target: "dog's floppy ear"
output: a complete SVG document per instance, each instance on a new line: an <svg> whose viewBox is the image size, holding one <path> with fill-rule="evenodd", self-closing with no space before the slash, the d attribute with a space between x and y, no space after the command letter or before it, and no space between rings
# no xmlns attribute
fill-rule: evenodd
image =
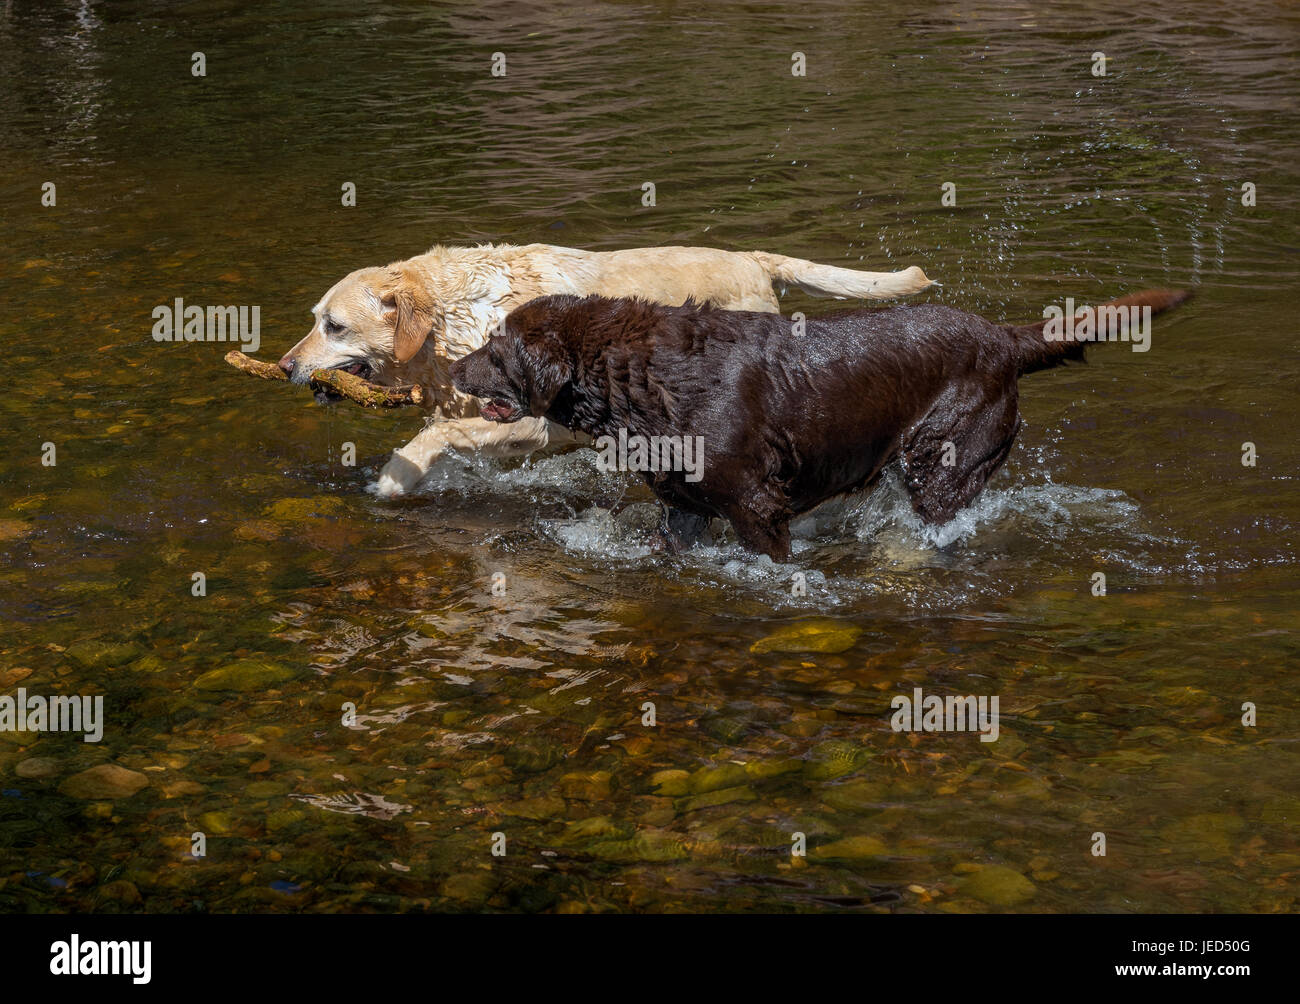
<svg viewBox="0 0 1300 1004"><path fill-rule="evenodd" d="M524 335L516 333L512 339L526 378L525 385L530 412L534 416L544 416L559 393L572 378L573 370L566 347L556 332L548 330L543 333Z"/></svg>
<svg viewBox="0 0 1300 1004"><path fill-rule="evenodd" d="M405 274L399 273L394 282L383 294L381 301L385 311L385 317L394 327L393 350L397 363L405 363L416 355L432 332L438 319L432 298L427 291Z"/></svg>

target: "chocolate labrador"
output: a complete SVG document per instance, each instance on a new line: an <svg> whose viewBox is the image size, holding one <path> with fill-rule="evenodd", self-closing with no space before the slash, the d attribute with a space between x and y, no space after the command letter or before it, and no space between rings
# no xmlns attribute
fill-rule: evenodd
<svg viewBox="0 0 1300 1004"><path fill-rule="evenodd" d="M656 444L699 442L702 462L688 470L670 462L634 465L667 508L665 528L673 545L682 546L715 516L729 520L744 547L782 561L790 556L789 520L832 497L872 487L889 462L899 459L913 508L925 523L944 523L974 499L1006 457L1019 429L1018 377L1081 358L1089 341L1132 339L1135 350L1149 347L1149 318L1188 299L1187 291L1150 289L1067 317L1058 308L1048 321L1005 326L950 307L928 304L840 312L806 321L806 332L778 314L716 309L702 305L663 306L637 299L554 295L532 300L509 313L503 333L450 367L455 388L483 400L482 417L502 424L539 416L602 441L650 445L651 456L672 461L673 451L656 452Z"/></svg>

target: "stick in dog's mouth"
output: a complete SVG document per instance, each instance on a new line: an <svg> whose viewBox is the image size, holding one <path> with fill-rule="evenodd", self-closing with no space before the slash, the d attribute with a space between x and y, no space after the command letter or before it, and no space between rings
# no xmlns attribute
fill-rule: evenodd
<svg viewBox="0 0 1300 1004"><path fill-rule="evenodd" d="M356 362L344 368L313 371L309 382L319 403L327 403L345 397L365 407L394 407L404 405L423 405L425 401L424 389L419 385L403 387L387 387L369 382L370 366L363 362ZM247 373L267 380L288 381L288 375L274 364L254 359L238 351L230 351L224 361Z"/></svg>
<svg viewBox="0 0 1300 1004"><path fill-rule="evenodd" d="M312 382L315 401L321 405L332 404L343 399L345 395L334 386L325 385L318 382ZM330 368L330 371L351 375L365 381L370 381L373 374L372 368L364 360L349 364Z"/></svg>

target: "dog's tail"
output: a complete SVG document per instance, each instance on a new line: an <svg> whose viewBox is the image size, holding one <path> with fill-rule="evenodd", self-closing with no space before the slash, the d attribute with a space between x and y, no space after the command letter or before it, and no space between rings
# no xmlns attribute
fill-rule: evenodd
<svg viewBox="0 0 1300 1004"><path fill-rule="evenodd" d="M752 257L764 268L773 282L796 286L812 295L829 296L842 299L849 298L888 299L914 294L934 284L919 267L913 266L897 272L873 272L852 270L764 252L751 252Z"/></svg>
<svg viewBox="0 0 1300 1004"><path fill-rule="evenodd" d="M1072 360L1083 361L1086 346L1091 342L1148 339L1150 332L1146 326L1151 316L1173 308L1191 298L1193 294L1189 290L1153 289L1130 294L1095 308L1089 307L1077 312L1073 319L1062 314L1030 325L1002 325L1018 344L1021 361L1020 374L1030 373L1060 365Z"/></svg>

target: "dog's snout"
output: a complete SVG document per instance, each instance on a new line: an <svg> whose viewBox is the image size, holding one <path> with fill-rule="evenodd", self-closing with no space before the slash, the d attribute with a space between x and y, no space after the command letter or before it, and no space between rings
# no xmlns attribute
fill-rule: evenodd
<svg viewBox="0 0 1300 1004"><path fill-rule="evenodd" d="M278 361L277 366L288 376L292 376L295 365L295 359L289 355L286 355Z"/></svg>

